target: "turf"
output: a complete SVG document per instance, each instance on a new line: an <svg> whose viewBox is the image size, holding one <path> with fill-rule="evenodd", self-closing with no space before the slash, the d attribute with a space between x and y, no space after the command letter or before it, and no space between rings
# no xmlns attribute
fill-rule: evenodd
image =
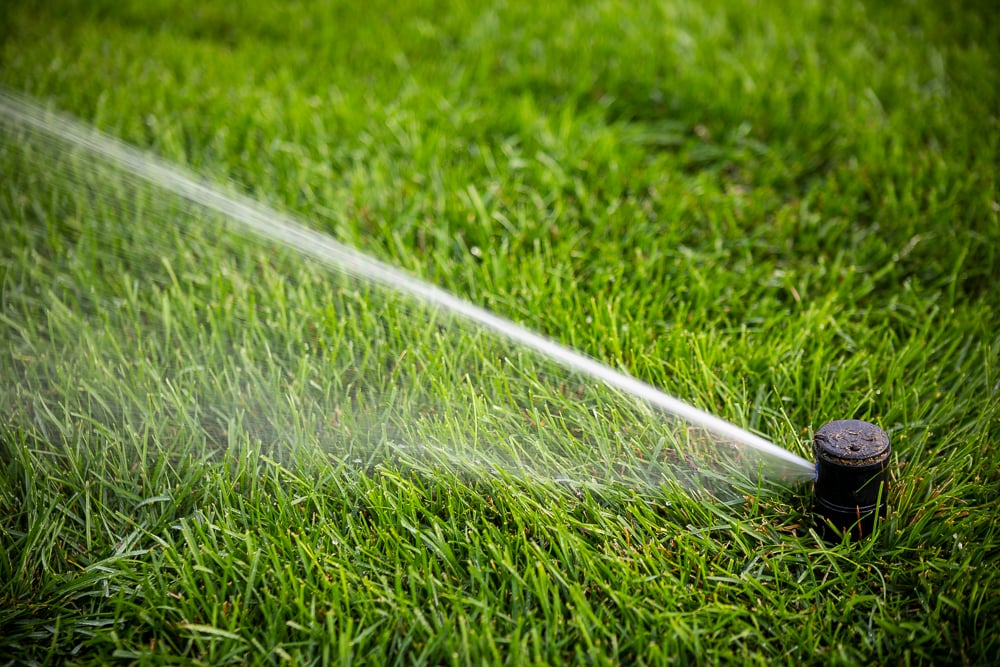
<svg viewBox="0 0 1000 667"><path fill-rule="evenodd" d="M229 237L176 237L149 224L179 214L174 203L129 191L96 201L83 175L69 187L23 167L16 138L4 140L0 189L4 408L0 445L0 651L13 662L274 663L338 662L435 663L990 663L1000 651L1000 542L994 504L1000 485L998 410L1000 195L997 188L1000 32L985 3L757 3L717 0L706 3L273 3L43 2L3 9L0 82L295 215L321 230L808 456L810 433L828 420L855 417L881 423L894 441L889 516L870 540L825 544L809 511L808 487L765 489L735 502L664 489L568 490L513 474L459 475L414 466L369 442L341 437L349 457L284 446L323 434L370 433L364 410L325 413L328 396L349 396L355 409L402 386L415 433L435 424L455 441L524 429L574 406L573 393L539 396L530 358L519 382L534 400L491 421L477 412L522 359L458 325L442 324L280 251ZM433 422L427 410L460 390L449 377L475 379L469 401ZM576 426L620 435L627 413L614 412Z"/></svg>

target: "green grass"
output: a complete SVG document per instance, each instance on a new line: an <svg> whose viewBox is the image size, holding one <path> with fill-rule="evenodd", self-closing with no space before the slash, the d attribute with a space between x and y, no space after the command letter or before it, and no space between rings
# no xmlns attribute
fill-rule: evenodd
<svg viewBox="0 0 1000 667"><path fill-rule="evenodd" d="M570 488L516 475L468 475L407 460L385 442L434 434L453 447L504 446L555 418L560 446L578 437L610 456L650 436L629 406L598 388L561 387L553 370L482 335L253 241L207 230L184 235L162 224L179 216L212 219L111 173L48 173L13 133L0 143L0 370L0 654L15 662L272 663L334 662L449 663L990 663L1000 651L1000 542L995 507L1000 478L998 413L1000 196L996 182L1000 153L1000 32L985 3L757 3L717 0L706 3L501 3L491 8L438 2L288 3L44 2L2 10L0 82L294 214L327 233L807 455L811 431L832 419L862 417L886 427L894 443L890 516L869 541L828 545L818 538L806 488L770 489L735 500L654 488ZM403 398L387 432L379 409L394 390ZM486 415L496 396L508 396L509 407Z"/></svg>

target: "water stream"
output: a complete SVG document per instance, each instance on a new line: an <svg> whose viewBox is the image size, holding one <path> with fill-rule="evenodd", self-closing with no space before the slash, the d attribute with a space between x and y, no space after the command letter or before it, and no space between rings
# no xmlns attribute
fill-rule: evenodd
<svg viewBox="0 0 1000 667"><path fill-rule="evenodd" d="M710 470L795 483L813 475L813 465L796 454L621 372L346 245L288 215L131 146L21 96L0 90L0 118L6 253L2 333L7 351L0 362L13 381L0 392L10 423L58 440L82 428L124 430L134 439L150 428L159 442L189 431L223 444L244 435L262 442L311 442L330 455L370 465L387 456L467 471L502 471L513 475L643 485L672 481L691 488Z"/></svg>

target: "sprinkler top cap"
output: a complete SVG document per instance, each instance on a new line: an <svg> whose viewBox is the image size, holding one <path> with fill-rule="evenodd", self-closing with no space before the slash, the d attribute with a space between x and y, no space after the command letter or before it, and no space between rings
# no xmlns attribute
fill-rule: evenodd
<svg viewBox="0 0 1000 667"><path fill-rule="evenodd" d="M870 423L859 420L840 420L830 422L819 429L814 435L814 452L818 460L848 466L863 466L882 461L887 457L890 446L888 435L880 428Z"/></svg>

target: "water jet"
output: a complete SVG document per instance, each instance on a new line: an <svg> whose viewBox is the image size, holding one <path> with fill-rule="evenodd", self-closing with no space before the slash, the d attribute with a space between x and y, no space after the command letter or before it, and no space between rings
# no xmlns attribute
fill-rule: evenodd
<svg viewBox="0 0 1000 667"><path fill-rule="evenodd" d="M448 474L489 475L493 470L533 480L570 479L579 484L675 489L721 496L740 486L760 492L763 477L787 485L812 478L815 465L786 449L605 364L341 242L226 185L219 185L0 87L0 181L19 205L26 206L54 234L26 236L22 252L55 258L46 274L25 269L0 332L22 346L0 354L0 373L17 380L0 394L0 410L9 408L26 427L38 428L39 413L54 436L68 433L65 413L125 434L156 432L151 441L171 447L181 426L191 441L222 448L244 441L263 442L274 460L289 461L313 451L340 463L359 459Z"/></svg>

